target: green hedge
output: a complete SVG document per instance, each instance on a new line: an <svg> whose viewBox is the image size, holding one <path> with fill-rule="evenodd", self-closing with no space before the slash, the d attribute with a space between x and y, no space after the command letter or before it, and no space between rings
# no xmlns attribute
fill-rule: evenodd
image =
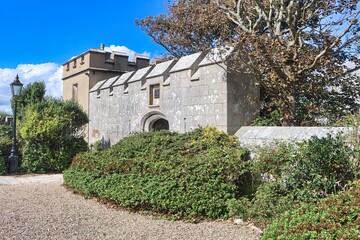
<svg viewBox="0 0 360 240"><path fill-rule="evenodd" d="M49 171L62 171L66 169L70 166L73 157L78 153L88 149L87 144L82 135L83 131L83 127L88 121L88 117L82 108L77 102L69 101L64 101L60 99L48 98L40 102L27 106L22 119L19 123L19 130L23 144L22 152L23 156L20 167L22 172L34 172L41 173Z"/></svg>
<svg viewBox="0 0 360 240"><path fill-rule="evenodd" d="M262 239L360 239L360 181L356 181L349 190L342 192L337 195L334 195L315 204L304 204L298 209L286 213L280 218L272 223L265 231Z"/></svg>
<svg viewBox="0 0 360 240"><path fill-rule="evenodd" d="M5 175L7 172L7 166L5 160L2 155L1 148L0 151L0 176L3 175Z"/></svg>
<svg viewBox="0 0 360 240"><path fill-rule="evenodd" d="M289 144L281 143L276 146L259 149L257 158L251 161L251 171L253 175L255 193L241 198L229 204L229 210L231 214L241 218L250 220L258 226L263 228L276 219L284 212L289 211L303 203L313 203L325 198L332 194L340 192L344 189L347 183L356 180L359 172L358 168L354 162L352 149L343 142L340 136L328 136L321 138L313 137L306 141L296 144Z"/></svg>
<svg viewBox="0 0 360 240"><path fill-rule="evenodd" d="M0 122L0 175L5 175L7 172L7 161L6 161L10 154L11 146L11 127L3 124L3 123ZM17 142L17 146L19 145Z"/></svg>
<svg viewBox="0 0 360 240"><path fill-rule="evenodd" d="M200 128L186 134L182 134L166 131L160 131L137 134L127 137L111 148L103 151L96 151L80 154L75 157L69 170L64 172L64 178L66 185L79 191L88 196L94 196L113 201L122 206L142 210L150 210L168 214L168 212L178 217L191 219L204 217L213 219L229 217L227 206L228 202L239 197L246 188L247 183L245 179L246 165L245 157L247 152L239 147L239 143L236 137L228 135L213 128Z"/></svg>

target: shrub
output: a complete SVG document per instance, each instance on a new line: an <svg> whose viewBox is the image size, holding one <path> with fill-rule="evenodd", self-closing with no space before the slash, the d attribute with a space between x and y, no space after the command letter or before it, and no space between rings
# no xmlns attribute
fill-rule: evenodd
<svg viewBox="0 0 360 240"><path fill-rule="evenodd" d="M242 177L246 171L245 150L240 149L237 139L213 128L200 128L190 133L182 134L166 131L158 131L132 135L124 139L108 150L89 152L77 155L74 159L70 169L64 172L64 180L67 185L89 196L95 196L113 201L122 206L138 209L150 210L190 219L205 217L210 218L224 218L228 217L227 201L238 198L241 194L243 181Z"/></svg>
<svg viewBox="0 0 360 240"><path fill-rule="evenodd" d="M285 213L277 220L267 227L262 239L360 239L360 182L356 181L347 191L342 192L337 195L333 195L326 199L314 204L303 204L300 208Z"/></svg>
<svg viewBox="0 0 360 240"><path fill-rule="evenodd" d="M0 148L0 176L3 175L5 175L7 172L7 166L5 160L2 156L2 153Z"/></svg>
<svg viewBox="0 0 360 240"><path fill-rule="evenodd" d="M254 195L247 196L247 200L251 203L244 206L240 204L233 203L230 207L229 211L241 218L249 218L259 226L264 227L283 212L288 211L295 207L299 204L305 202L313 202L326 197L330 194L335 193L343 189L348 182L354 180L356 169L354 169L352 162L352 151L342 140L339 136L333 137L329 135L323 138L313 137L307 141L297 144L293 144L279 143L276 147L259 149L258 157L251 162L251 169L253 176L253 181ZM244 199L240 200L243 204Z"/></svg>
<svg viewBox="0 0 360 240"><path fill-rule="evenodd" d="M11 127L0 123L0 175L3 175L7 173L7 160L10 154L11 146Z"/></svg>
<svg viewBox="0 0 360 240"><path fill-rule="evenodd" d="M282 113L279 109L276 109L272 111L265 114L264 113L262 114L266 116L260 116L254 119L251 123L252 126L281 126L281 123L279 119L281 119Z"/></svg>
<svg viewBox="0 0 360 240"><path fill-rule="evenodd" d="M69 101L64 101L56 99L47 99L41 102L36 103L27 107L20 129L20 133L24 143L23 152L23 158L21 164L21 170L29 172L62 171L67 168L71 163L72 158L79 152L87 150L87 144L80 134L82 132L82 128L88 121L86 114L77 103Z"/></svg>
<svg viewBox="0 0 360 240"><path fill-rule="evenodd" d="M329 135L323 138L313 137L299 146L298 152L296 155L296 161L292 163L284 174L285 174L284 178L290 189L298 191L298 196L306 199L316 198L314 199L326 197L329 194L334 193L342 189L349 181L353 180L356 171L353 166L352 159L352 150L347 146L345 144L340 136L333 137Z"/></svg>
<svg viewBox="0 0 360 240"><path fill-rule="evenodd" d="M11 149L11 145L12 143L10 137L1 137L0 135L0 149L2 153L2 157L5 159L10 155ZM18 144L17 145L16 144L18 150ZM19 153L18 151L16 152Z"/></svg>

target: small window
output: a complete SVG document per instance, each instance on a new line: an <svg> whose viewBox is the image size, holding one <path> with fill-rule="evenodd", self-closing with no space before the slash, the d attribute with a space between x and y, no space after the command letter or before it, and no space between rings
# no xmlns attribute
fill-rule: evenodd
<svg viewBox="0 0 360 240"><path fill-rule="evenodd" d="M66 71L69 71L70 65L68 62L66 66Z"/></svg>
<svg viewBox="0 0 360 240"><path fill-rule="evenodd" d="M84 55L81 56L81 60L80 64L84 64L85 63L84 59Z"/></svg>
<svg viewBox="0 0 360 240"><path fill-rule="evenodd" d="M113 90L114 90L112 85L109 89L109 96L113 96Z"/></svg>
<svg viewBox="0 0 360 240"><path fill-rule="evenodd" d="M78 101L78 84L73 84L72 89L72 100L74 101Z"/></svg>
<svg viewBox="0 0 360 240"><path fill-rule="evenodd" d="M73 68L76 68L76 59L74 59L73 64Z"/></svg>
<svg viewBox="0 0 360 240"><path fill-rule="evenodd" d="M149 89L149 105L154 106L159 106L160 102L160 84L154 84L156 85L151 85Z"/></svg>
<svg viewBox="0 0 360 240"><path fill-rule="evenodd" d="M154 99L159 99L160 97L160 89L158 88L154 88L153 91Z"/></svg>
<svg viewBox="0 0 360 240"><path fill-rule="evenodd" d="M97 90L97 98L100 98L101 92L100 90Z"/></svg>

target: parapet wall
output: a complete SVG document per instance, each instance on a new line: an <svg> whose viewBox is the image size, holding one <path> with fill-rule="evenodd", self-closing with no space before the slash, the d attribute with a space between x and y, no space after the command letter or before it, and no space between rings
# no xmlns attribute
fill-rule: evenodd
<svg viewBox="0 0 360 240"><path fill-rule="evenodd" d="M177 61L173 60L133 71L98 82L90 91L89 120L89 144L102 139L112 144L133 132L146 131L165 128L180 132L187 132L199 126L214 126L233 135L241 126L247 125L259 112L259 87L251 77L243 73L230 73L222 59L211 54L196 53L182 58Z"/></svg>
<svg viewBox="0 0 360 240"><path fill-rule="evenodd" d="M129 57L127 54L118 52L106 52L105 50L95 49L91 49L75 57L63 64L63 81L70 77L88 70L88 75L92 71L114 72L120 74L124 72L130 71L134 71L141 68L148 66L150 61L148 57L137 55L133 61L129 61Z"/></svg>
<svg viewBox="0 0 360 240"><path fill-rule="evenodd" d="M271 146L279 142L298 142L309 139L313 136L324 137L329 134L333 136L337 134L352 134L354 130L348 127L256 127L244 126L237 131L235 135L239 138L241 146L246 147L250 149L254 149L258 147Z"/></svg>

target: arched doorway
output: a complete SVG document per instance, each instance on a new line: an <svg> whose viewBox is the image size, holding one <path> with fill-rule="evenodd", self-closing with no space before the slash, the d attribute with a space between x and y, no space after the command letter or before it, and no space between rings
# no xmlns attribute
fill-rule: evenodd
<svg viewBox="0 0 360 240"><path fill-rule="evenodd" d="M143 116L141 123L143 131L160 130L169 130L169 123L164 114L158 111L151 111Z"/></svg>
<svg viewBox="0 0 360 240"><path fill-rule="evenodd" d="M169 122L165 119L164 118L160 118L160 119L153 121L149 126L150 129L148 130L156 130L154 131L163 130L169 130Z"/></svg>

